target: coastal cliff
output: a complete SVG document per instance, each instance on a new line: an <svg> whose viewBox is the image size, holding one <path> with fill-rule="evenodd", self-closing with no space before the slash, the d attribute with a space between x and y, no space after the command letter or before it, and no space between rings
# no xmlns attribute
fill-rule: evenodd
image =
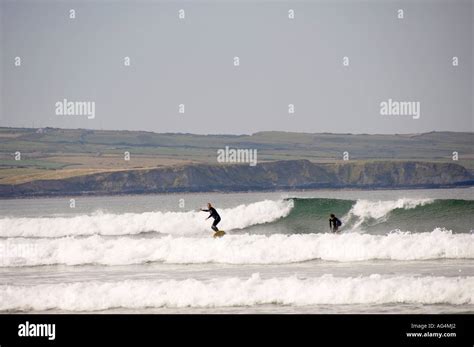
<svg viewBox="0 0 474 347"><path fill-rule="evenodd" d="M233 165L192 164L151 169L106 172L60 179L39 180L18 184L0 184L0 196L5 197L47 196L66 195L95 195L174 192L237 191L254 191L296 189L341 188L356 188L365 189L432 188L474 185L474 175L461 165L450 163L441 163L410 161L338 162L340 163L314 163L307 160L288 160L284 161L264 162L254 166L237 164Z"/></svg>

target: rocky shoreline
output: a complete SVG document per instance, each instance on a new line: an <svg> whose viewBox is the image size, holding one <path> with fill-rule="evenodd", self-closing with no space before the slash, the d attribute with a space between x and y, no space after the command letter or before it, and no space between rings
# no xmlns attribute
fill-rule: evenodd
<svg viewBox="0 0 474 347"><path fill-rule="evenodd" d="M394 189L437 188L474 186L474 175L462 166L454 163L440 163L413 161L397 161L314 163L307 160L287 160L283 161L264 162L254 166L240 164L226 165L196 164L158 168L146 170L133 170L99 173L68 178L48 180L39 180L13 185L0 185L0 198L38 197L76 195L105 195L192 192L219 192L264 191L313 189Z"/></svg>

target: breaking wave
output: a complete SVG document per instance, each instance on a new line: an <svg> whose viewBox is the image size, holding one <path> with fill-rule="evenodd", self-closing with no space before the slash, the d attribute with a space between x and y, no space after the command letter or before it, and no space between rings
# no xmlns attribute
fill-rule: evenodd
<svg viewBox="0 0 474 347"><path fill-rule="evenodd" d="M20 238L0 239L0 248L4 253L0 260L0 266L31 266L61 264L72 265L94 264L113 265L140 264L150 262L159 262L185 264L198 263L259 264L272 264L301 262L319 259L323 260L344 262L380 259L389 260L413 260L474 258L474 234L457 234L441 229L436 229L431 232L425 233L394 232L386 235L377 235L354 233L336 234L299 234L285 235L281 234L265 235L228 235L220 239L213 239L209 237L181 237L167 236L151 238L137 237L104 237L96 235L87 237L68 237L52 239L30 239Z"/></svg>
<svg viewBox="0 0 474 347"><path fill-rule="evenodd" d="M343 222L342 230L385 234L393 230L409 230L413 232L429 232L437 228L445 228L456 232L467 233L474 229L474 201L464 200L399 199L386 201L325 199L321 198L302 199L293 198L279 201L266 200L225 209L218 209L223 219L219 227L227 231L242 230L251 234L259 233L268 234L320 233L328 231L328 218L330 213L335 213ZM207 215L200 211L178 212L155 212L114 214L99 212L89 215L79 215L71 217L49 217L29 218L8 217L0 218L0 237L57 238L67 236L85 236L92 235L117 236L134 235L150 232L181 236L209 235L211 222L205 219Z"/></svg>
<svg viewBox="0 0 474 347"><path fill-rule="evenodd" d="M209 234L210 222L205 220L208 214L198 211L188 212L154 212L115 214L103 213L96 213L92 215L81 215L73 217L14 218L6 218L0 219L0 237L38 237L51 238L67 236L96 235L132 235L152 231L165 234L185 235L205 233ZM242 229L253 225L271 222L288 215L293 207L293 201L276 201L267 200L231 208L218 210L223 220L220 226L227 230Z"/></svg>
<svg viewBox="0 0 474 347"><path fill-rule="evenodd" d="M249 278L223 278L204 281L194 279L178 280L129 280L113 282L94 281L35 285L0 285L0 311L41 311L55 309L70 311L94 311L115 308L188 307L215 307L250 306L266 304L293 305L297 306L326 304L330 305L347 304L377 304L400 303L429 304L448 304L457 305L474 304L474 277L449 277L383 276L376 274L360 277L335 277L331 275L305 279L297 276L263 279L257 272Z"/></svg>

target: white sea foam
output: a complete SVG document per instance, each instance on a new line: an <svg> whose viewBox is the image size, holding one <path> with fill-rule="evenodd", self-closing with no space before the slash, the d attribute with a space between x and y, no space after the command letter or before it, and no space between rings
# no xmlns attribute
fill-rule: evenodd
<svg viewBox="0 0 474 347"><path fill-rule="evenodd" d="M207 214L203 212L193 211L189 212L155 212L118 214L98 213L91 215L83 215L72 217L17 218L6 218L0 219L0 236L5 237L57 237L77 235L130 235L153 231L166 234L185 235L204 233L209 233L211 221L206 221ZM219 226L226 230L241 229L252 225L266 223L287 216L293 207L293 201L276 201L267 200L231 208L218 210L223 220Z"/></svg>
<svg viewBox="0 0 474 347"><path fill-rule="evenodd" d="M374 219L380 222L386 221L392 211L396 209L411 209L428 204L433 203L434 199L422 199L403 198L396 200L378 201L374 201L361 199L357 200L355 204L343 219L346 221L354 220L354 223L350 229L357 229L365 222L371 219Z"/></svg>
<svg viewBox="0 0 474 347"><path fill-rule="evenodd" d="M219 240L208 237L177 237L169 236L149 238L137 237L104 237L99 235L78 238L70 237L51 239L35 239L13 238L0 240L0 252L7 254L0 257L0 266L28 266L62 264L70 265L93 264L115 265L136 264L148 262L187 263L271 264L299 262L317 259L345 262L377 259L394 260L417 260L458 258L474 259L474 234L455 234L438 228L429 233L406 233L398 232L385 235L376 235L353 233L337 235L332 234L254 235L227 235Z"/></svg>
<svg viewBox="0 0 474 347"><path fill-rule="evenodd" d="M21 311L36 311L54 309L69 311L94 311L115 308L184 307L215 307L248 306L263 304L294 305L299 306L325 304L331 305L344 304L377 304L400 303L425 304L450 304L455 305L474 304L474 277L450 277L382 276L377 274L361 277L335 277L331 275L305 279L294 276L290 277L262 279L256 272L249 278L224 278L202 281L193 279L179 280L130 280L115 282L92 281L54 284L24 285L0 285L0 311L12 310Z"/></svg>

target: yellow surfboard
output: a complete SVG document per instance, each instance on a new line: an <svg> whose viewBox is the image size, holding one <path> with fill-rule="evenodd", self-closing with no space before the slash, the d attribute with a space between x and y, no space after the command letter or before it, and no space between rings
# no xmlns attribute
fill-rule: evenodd
<svg viewBox="0 0 474 347"><path fill-rule="evenodd" d="M225 235L226 233L222 230L218 230L220 231L215 232L213 236L214 238L218 238L219 236L219 238Z"/></svg>

